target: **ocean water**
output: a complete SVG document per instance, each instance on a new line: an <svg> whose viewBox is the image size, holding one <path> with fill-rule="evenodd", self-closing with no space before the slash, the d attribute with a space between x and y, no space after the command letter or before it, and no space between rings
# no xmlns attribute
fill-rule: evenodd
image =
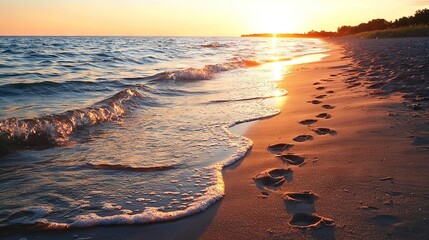
<svg viewBox="0 0 429 240"><path fill-rule="evenodd" d="M260 119L278 114L279 110L265 104L264 99L287 95L287 89L278 89L276 84L288 71L287 66L320 58L329 47L318 39L220 38L118 37L0 37L0 228L31 225L40 228L61 228L116 224L136 224L171 220L202 211L224 195L224 187L221 171L224 167L242 158L252 146L252 140L230 132L228 128L239 123Z"/></svg>

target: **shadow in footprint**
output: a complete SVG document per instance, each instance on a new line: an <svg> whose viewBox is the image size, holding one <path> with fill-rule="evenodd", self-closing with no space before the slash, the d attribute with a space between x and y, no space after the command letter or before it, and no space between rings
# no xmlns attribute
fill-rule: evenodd
<svg viewBox="0 0 429 240"><path fill-rule="evenodd" d="M317 104L323 103L319 100L313 100L311 101L307 101L308 103Z"/></svg>
<svg viewBox="0 0 429 240"><path fill-rule="evenodd" d="M313 85L320 85L322 83L318 82L314 82L316 83L313 83Z"/></svg>
<svg viewBox="0 0 429 240"><path fill-rule="evenodd" d="M336 107L331 105L325 104L327 105L322 105L323 108L328 109L333 109Z"/></svg>
<svg viewBox="0 0 429 240"><path fill-rule="evenodd" d="M310 125L317 122L319 120L311 119L308 119L298 122L303 125Z"/></svg>
<svg viewBox="0 0 429 240"><path fill-rule="evenodd" d="M310 141L314 139L313 138L311 135L300 135L298 136L294 138L293 137L293 141L298 142Z"/></svg>
<svg viewBox="0 0 429 240"><path fill-rule="evenodd" d="M331 117L331 115L327 113L321 113L316 116L317 118L330 119Z"/></svg>
<svg viewBox="0 0 429 240"><path fill-rule="evenodd" d="M324 90L326 88L322 86L321 87L317 87L316 90Z"/></svg>
<svg viewBox="0 0 429 240"><path fill-rule="evenodd" d="M335 224L334 220L317 215L313 214L303 213L296 213L292 218L289 223L291 226L304 229L307 228L314 228L322 226L326 226L330 227L335 226Z"/></svg>
<svg viewBox="0 0 429 240"><path fill-rule="evenodd" d="M326 92L326 93L331 94L333 94L335 92L331 90L327 91Z"/></svg>
<svg viewBox="0 0 429 240"><path fill-rule="evenodd" d="M286 210L289 214L306 213L310 214L315 212L315 208L313 204L318 198L318 196L310 192L307 192L303 191L305 192L287 192L282 195L282 196L284 200Z"/></svg>
<svg viewBox="0 0 429 240"><path fill-rule="evenodd" d="M284 151L290 150L294 145L290 144L283 143L279 143L277 144L273 144L268 146L267 149L270 152L274 154L280 154Z"/></svg>
<svg viewBox="0 0 429 240"><path fill-rule="evenodd" d="M299 156L294 154L284 154L277 157L281 158L280 159L288 164L293 165L299 165L305 162L305 158Z"/></svg>
<svg viewBox="0 0 429 240"><path fill-rule="evenodd" d="M268 169L260 173L253 178L258 188L263 189L267 188L270 189L277 189L283 185L286 181L291 183L292 179L292 175L293 171L289 168L271 168L273 169Z"/></svg>
<svg viewBox="0 0 429 240"><path fill-rule="evenodd" d="M338 133L337 132L328 128L318 128L314 130L315 133L319 135L325 135L330 134L328 135L334 136Z"/></svg>
<svg viewBox="0 0 429 240"><path fill-rule="evenodd" d="M348 86L347 87L348 89L353 88L354 88L361 85L361 83L357 82L353 83L352 83Z"/></svg>
<svg viewBox="0 0 429 240"><path fill-rule="evenodd" d="M320 95L316 96L316 99L322 99L326 97L328 95L325 94Z"/></svg>
<svg viewBox="0 0 429 240"><path fill-rule="evenodd" d="M286 211L289 215L293 215L297 214L302 213L312 214L316 212L316 210L314 204L303 203L301 204L292 203L287 201L284 202L286 210Z"/></svg>
<svg viewBox="0 0 429 240"><path fill-rule="evenodd" d="M391 215L379 215L372 217L372 221L376 223L377 225L382 226L388 226L396 224L400 222L399 218L395 216Z"/></svg>
<svg viewBox="0 0 429 240"><path fill-rule="evenodd" d="M283 199L284 199L286 203L298 204L299 203L306 203L311 204L315 202L319 197L315 194L311 192L307 191L302 191L304 192L287 192L283 194Z"/></svg>

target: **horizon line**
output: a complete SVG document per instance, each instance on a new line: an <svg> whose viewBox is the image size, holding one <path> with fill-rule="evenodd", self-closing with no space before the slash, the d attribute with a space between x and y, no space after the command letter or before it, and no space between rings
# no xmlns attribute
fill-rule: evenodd
<svg viewBox="0 0 429 240"><path fill-rule="evenodd" d="M0 35L0 37L241 37L241 35L234 36L232 35L221 35L215 36L203 35L197 36L199 35Z"/></svg>

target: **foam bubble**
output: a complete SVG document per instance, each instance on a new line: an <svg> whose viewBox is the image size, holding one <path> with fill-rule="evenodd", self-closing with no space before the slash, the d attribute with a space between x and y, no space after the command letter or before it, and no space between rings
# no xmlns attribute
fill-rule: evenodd
<svg viewBox="0 0 429 240"><path fill-rule="evenodd" d="M108 202L104 202L102 206L102 210L103 209L107 211L120 210L122 209L122 207L114 203Z"/></svg>

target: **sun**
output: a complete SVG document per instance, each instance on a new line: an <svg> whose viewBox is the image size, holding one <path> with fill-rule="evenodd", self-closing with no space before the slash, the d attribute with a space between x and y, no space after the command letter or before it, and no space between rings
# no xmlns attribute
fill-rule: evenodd
<svg viewBox="0 0 429 240"><path fill-rule="evenodd" d="M287 15L283 14L278 14L274 13L272 14L267 14L258 18L255 22L254 24L255 32L260 33L271 33L275 34L282 33L296 33L297 29L296 28L296 23L293 19L293 18Z"/></svg>

